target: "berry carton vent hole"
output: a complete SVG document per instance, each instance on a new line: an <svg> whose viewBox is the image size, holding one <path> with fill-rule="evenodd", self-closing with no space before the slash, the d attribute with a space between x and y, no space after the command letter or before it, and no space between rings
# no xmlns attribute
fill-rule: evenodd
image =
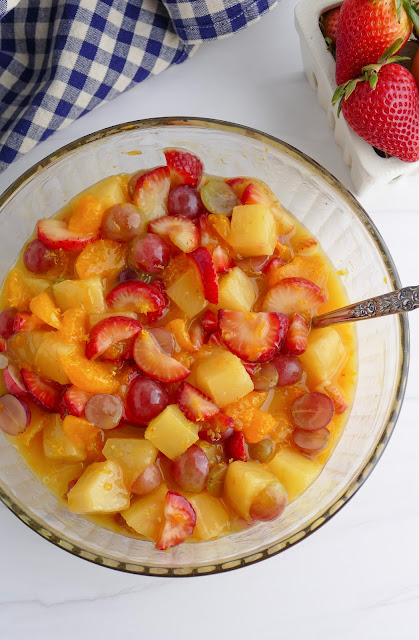
<svg viewBox="0 0 419 640"><path fill-rule="evenodd" d="M338 104L332 106L332 99L337 87L336 80L336 63L320 26L321 17L332 9L340 7L342 3L333 3L322 0L301 0L295 11L295 23L299 38L305 74L310 85L317 93L319 104L326 113L329 125L334 131L336 143L342 148L345 164L350 168L354 191L359 195L376 186L392 183L405 176L419 176L419 162L404 162L395 157L389 157L366 142L349 126L342 114L337 118ZM401 63L411 68L411 62L419 49L419 44L412 35L398 55L407 56L412 60Z"/></svg>

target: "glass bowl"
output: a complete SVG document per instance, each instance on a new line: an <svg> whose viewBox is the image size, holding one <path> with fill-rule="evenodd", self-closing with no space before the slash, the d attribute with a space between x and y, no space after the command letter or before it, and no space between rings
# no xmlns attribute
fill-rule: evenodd
<svg viewBox="0 0 419 640"><path fill-rule="evenodd" d="M97 132L62 148L25 173L0 198L0 232L3 239L0 255L0 272L4 277L12 266L23 244L32 233L38 219L53 213L77 193L106 176L120 172L130 173L139 169L165 163L162 148L181 146L199 154L207 172L227 176L250 175L266 181L286 207L317 237L336 268L342 270L349 299L354 302L401 287L392 259L375 226L356 200L334 177L308 157L280 140L243 126L208 120L172 118L160 118L123 124ZM287 508L282 518L220 539L176 547L167 552L157 551L152 543L116 534L69 512L32 473L16 450L1 433L0 440L0 498L26 524L49 541L82 558L114 569L147 575L176 576L204 575L233 569L259 561L281 552L313 532L341 508L365 481L381 456L396 423L405 390L409 356L407 315L396 315L357 324L359 352L359 375L354 404L349 420L337 446L314 484Z"/></svg>

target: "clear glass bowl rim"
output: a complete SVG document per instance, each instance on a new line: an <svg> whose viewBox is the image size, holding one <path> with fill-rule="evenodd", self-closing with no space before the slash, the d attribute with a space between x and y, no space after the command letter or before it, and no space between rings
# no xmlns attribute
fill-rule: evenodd
<svg viewBox="0 0 419 640"><path fill-rule="evenodd" d="M401 409L406 387L409 364L409 326L407 314L399 314L401 345L402 356L400 360L397 388L393 405L388 421L383 426L381 436L370 456L365 460L363 468L356 479L348 485L344 491L326 511L318 514L319 526L303 528L291 538L284 541L279 550L269 551L273 545L257 553L257 558L252 559L252 554L241 557L231 568L220 564L214 565L211 571L198 573L194 567L178 569L169 567L163 574L161 567L157 567L121 562L115 567L115 561L103 555L94 555L86 549L80 547L70 540L62 538L24 511L7 492L0 487L0 501L25 524L48 541L70 553L96 564L124 572L161 577L186 577L215 574L240 568L261 561L278 554L304 539L322 526L346 504L360 488L372 472L385 450L396 424ZM337 189L366 229L373 240L389 273L393 290L401 288L401 284L397 270L389 251L377 228L365 210L344 185L327 170L310 157L286 142L253 128L221 120L195 117L171 116L136 120L101 129L85 136L81 137L50 154L27 170L8 187L0 197L0 209L15 192L35 175L67 154L78 148L119 133L134 130L173 126L196 127L226 131L255 139L264 142L301 161Z"/></svg>

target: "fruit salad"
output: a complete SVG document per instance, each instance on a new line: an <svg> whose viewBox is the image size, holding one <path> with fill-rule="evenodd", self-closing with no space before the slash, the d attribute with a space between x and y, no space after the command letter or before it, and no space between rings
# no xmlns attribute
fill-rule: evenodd
<svg viewBox="0 0 419 640"><path fill-rule="evenodd" d="M41 219L1 289L0 346L3 372L0 402L0 428L21 453L34 473L73 512L124 535L152 541L162 551L184 542L200 542L233 533L258 522L275 519L314 482L336 444L349 413L356 381L356 345L352 325L311 330L311 317L348 303L339 277L316 240L280 203L268 186L258 179L246 177L223 178L205 174L200 159L184 149L167 149L164 166L106 178L77 196L53 217Z"/></svg>

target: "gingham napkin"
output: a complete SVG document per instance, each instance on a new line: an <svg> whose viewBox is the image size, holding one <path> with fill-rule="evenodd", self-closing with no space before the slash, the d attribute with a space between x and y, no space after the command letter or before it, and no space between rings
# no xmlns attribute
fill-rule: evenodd
<svg viewBox="0 0 419 640"><path fill-rule="evenodd" d="M192 55L199 43L231 34L254 22L276 4L277 0L188 0L0 0L0 173L16 158L31 149L38 143L100 104L111 99L145 79L150 74L157 74L173 64L179 64Z"/></svg>

